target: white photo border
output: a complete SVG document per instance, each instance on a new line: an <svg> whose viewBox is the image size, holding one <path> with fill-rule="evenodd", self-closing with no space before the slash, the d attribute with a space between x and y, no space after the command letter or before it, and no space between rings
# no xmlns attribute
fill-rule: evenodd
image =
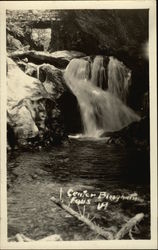
<svg viewBox="0 0 158 250"><path fill-rule="evenodd" d="M1 96L0 111L1 120L0 127L1 134L0 139L1 178L1 224L0 237L1 249L157 249L157 74L156 67L157 63L156 38L156 0L131 0L133 1L123 0L118 1L113 0L109 1L1 1L0 4L0 92ZM139 240L99 241L76 241L40 242L19 242L15 243L7 241L7 198L6 177L7 173L6 162L6 104L7 97L6 80L6 10L9 9L64 9L149 9L149 70L150 82L149 86L150 90L150 187L151 197L150 195L151 202L151 240Z"/></svg>

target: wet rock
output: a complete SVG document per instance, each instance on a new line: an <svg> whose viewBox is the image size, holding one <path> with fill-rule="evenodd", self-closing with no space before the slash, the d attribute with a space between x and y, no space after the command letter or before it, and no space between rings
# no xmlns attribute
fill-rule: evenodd
<svg viewBox="0 0 158 250"><path fill-rule="evenodd" d="M112 132L106 132L101 136L110 137L108 140L107 144L108 143L110 144L129 145L134 145L141 149L145 149L148 150L149 148L149 117L143 117L140 121L131 123L131 124L124 128L118 131Z"/></svg>

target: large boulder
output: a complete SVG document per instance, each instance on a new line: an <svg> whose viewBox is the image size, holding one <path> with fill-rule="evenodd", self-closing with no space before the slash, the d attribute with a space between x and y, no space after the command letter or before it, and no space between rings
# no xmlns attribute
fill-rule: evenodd
<svg viewBox="0 0 158 250"><path fill-rule="evenodd" d="M52 142L54 143L59 142L66 136L64 130L64 126L62 122L60 109L58 109L54 99L52 97L47 91L44 86L39 80L29 76L24 73L11 58L7 58L7 78L8 102L7 100L8 127L13 129L18 145L23 145L29 142L38 143L48 143ZM9 133L10 137L13 133ZM8 139L11 141L11 138Z"/></svg>
<svg viewBox="0 0 158 250"><path fill-rule="evenodd" d="M60 21L52 22L52 37L50 45L50 51L63 50L63 49L72 50L78 50L90 54L97 54L101 52L108 54L113 50L118 50L122 47L124 52L126 50L130 53L131 47L134 48L134 51L140 51L142 44L148 40L148 10L70 10L58 10L58 16L60 17Z"/></svg>
<svg viewBox="0 0 158 250"><path fill-rule="evenodd" d="M53 54L49 53L50 52L36 51L33 50L29 51L16 51L8 55L14 60L18 61L19 59L23 60L27 60L27 62L31 62L37 65L44 64L42 63L47 63L52 65L60 69L65 69L68 64L70 60L68 58L62 57L54 57Z"/></svg>
<svg viewBox="0 0 158 250"><path fill-rule="evenodd" d="M109 137L108 142L108 143L113 144L117 144L130 145L134 145L139 148L145 150L143 149L148 150L149 148L149 118L150 117L146 116L139 121L134 122L130 124L122 129L118 131L112 132L106 132L101 136Z"/></svg>
<svg viewBox="0 0 158 250"><path fill-rule="evenodd" d="M86 55L85 53L77 51L74 51L70 50L71 51L66 50L62 50L60 51L56 51L51 53L52 56L58 58L64 58L70 61L71 60L74 58L78 58L85 57Z"/></svg>
<svg viewBox="0 0 158 250"><path fill-rule="evenodd" d="M53 115L55 115L54 119L58 119L58 115L61 111L61 118L64 124L65 129L68 134L71 133L76 133L82 130L82 124L81 119L80 112L77 99L76 98L72 92L68 87L63 76L63 72L57 68L51 65L47 64L42 64L44 65L39 66L39 78L45 88L50 95L56 105L56 110Z"/></svg>

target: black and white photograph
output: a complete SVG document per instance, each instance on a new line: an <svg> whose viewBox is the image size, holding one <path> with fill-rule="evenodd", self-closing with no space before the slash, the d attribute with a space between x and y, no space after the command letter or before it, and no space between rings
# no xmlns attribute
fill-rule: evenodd
<svg viewBox="0 0 158 250"><path fill-rule="evenodd" d="M2 214L1 233L3 240L6 228L6 239L7 249L22 249L23 243L26 249L36 249L49 244L49 249L56 247L63 249L67 247L87 248L87 244L91 244L91 248L127 248L156 249L156 225L157 221L156 198L157 177L156 166L156 141L155 137L157 133L156 120L156 70L155 59L156 51L152 54L156 44L154 38L156 34L156 17L151 15L155 10L156 6L155 1L118 1L78 1L29 1L3 1L1 6L5 9L0 17L1 23L1 30L5 36L1 36L1 54L3 58L1 72L2 99L1 106L3 136L1 141L2 151L2 162L1 166L3 197L1 209ZM124 242L129 242L122 245L118 245Z"/></svg>

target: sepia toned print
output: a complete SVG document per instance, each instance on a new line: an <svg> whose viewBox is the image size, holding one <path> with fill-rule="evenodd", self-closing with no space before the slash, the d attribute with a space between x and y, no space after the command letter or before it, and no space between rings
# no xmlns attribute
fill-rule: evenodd
<svg viewBox="0 0 158 250"><path fill-rule="evenodd" d="M152 170L151 151L153 147L151 137L151 72L149 67L151 58L149 53L150 39L150 23L149 8L81 8L56 8L50 7L34 8L6 8L5 12L6 22L6 79L7 83L6 124L6 173L7 195L6 199L7 209L7 244L18 244L25 242L34 244L43 242L57 244L69 242L95 242L99 243L117 241L121 242L125 240L132 243L145 240L150 242L153 238L152 223L152 184L151 180Z"/></svg>

